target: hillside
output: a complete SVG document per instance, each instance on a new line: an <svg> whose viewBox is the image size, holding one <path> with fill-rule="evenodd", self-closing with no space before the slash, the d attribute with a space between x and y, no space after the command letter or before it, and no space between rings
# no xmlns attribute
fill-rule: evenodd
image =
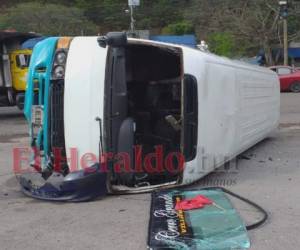
<svg viewBox="0 0 300 250"><path fill-rule="evenodd" d="M282 25L279 16L278 0L141 0L141 6L135 9L136 29L149 29L152 33L173 34L179 34L195 33L198 39L208 41L213 52L230 57L247 56L254 56L260 48L268 52L273 47L281 44ZM130 16L126 10L128 9L127 0L30 0L2 0L0 14L0 29L15 29L19 31L32 31L47 35L87 35L104 34L108 31L129 29ZM300 33L300 5L295 1L291 1L288 20L289 24L289 40L297 40Z"/></svg>

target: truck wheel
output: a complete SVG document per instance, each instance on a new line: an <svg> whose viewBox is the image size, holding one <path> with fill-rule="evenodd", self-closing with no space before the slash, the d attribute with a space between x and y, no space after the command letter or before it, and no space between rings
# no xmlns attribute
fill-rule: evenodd
<svg viewBox="0 0 300 250"><path fill-rule="evenodd" d="M299 93L300 91L300 81L295 81L297 82L293 82L290 86L290 91L295 93Z"/></svg>

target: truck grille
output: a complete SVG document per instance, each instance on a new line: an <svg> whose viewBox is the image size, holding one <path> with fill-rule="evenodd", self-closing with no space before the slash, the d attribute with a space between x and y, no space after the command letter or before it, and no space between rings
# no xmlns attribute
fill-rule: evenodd
<svg viewBox="0 0 300 250"><path fill-rule="evenodd" d="M50 87L49 100L49 135L50 151L53 151L54 148L60 149L62 154L65 154L65 150L64 127L64 81L63 80L56 82L52 83Z"/></svg>

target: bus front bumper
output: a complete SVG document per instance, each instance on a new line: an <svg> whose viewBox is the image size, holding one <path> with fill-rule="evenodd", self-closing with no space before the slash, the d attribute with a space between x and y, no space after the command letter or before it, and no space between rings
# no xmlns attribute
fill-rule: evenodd
<svg viewBox="0 0 300 250"><path fill-rule="evenodd" d="M64 176L58 173L54 173L46 180L43 179L41 173L36 172L24 173L20 176L19 175L19 180L21 187L22 192L26 195L35 198L43 200L56 201L69 201L76 202L87 201L92 200L98 197L105 196L107 193L107 185L106 187L107 174L99 170L99 166L98 164L90 168L70 173L64 177Z"/></svg>

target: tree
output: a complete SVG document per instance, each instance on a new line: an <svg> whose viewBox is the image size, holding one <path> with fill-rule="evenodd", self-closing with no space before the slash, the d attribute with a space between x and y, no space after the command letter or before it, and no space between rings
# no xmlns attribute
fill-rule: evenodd
<svg viewBox="0 0 300 250"><path fill-rule="evenodd" d="M279 17L279 9L278 0L220 0L193 0L191 6L186 9L185 17L191 21L194 24L197 35L202 39L208 39L210 34L227 32L231 34L234 41L235 47L234 51L237 51L246 55L256 55L260 49L264 49L266 62L269 65L274 64L274 59L272 55L272 49L280 44L280 35L281 25ZM299 16L293 14L296 8L295 4L294 6L290 6L291 19L293 15L293 28L292 25L289 33L290 37L295 37L295 35L298 31L297 22L299 22Z"/></svg>
<svg viewBox="0 0 300 250"><path fill-rule="evenodd" d="M184 22L183 13L182 8L191 0L141 0L141 6L134 9L137 29L147 29L160 31L163 27L180 22ZM102 27L106 27L102 31L102 33L113 30L125 30L129 29L130 19L130 15L125 12L128 8L128 0L75 0L78 7L84 10L86 16L91 20Z"/></svg>
<svg viewBox="0 0 300 250"><path fill-rule="evenodd" d="M26 3L19 4L14 7L11 7L5 10L5 13L0 15L0 29L15 29L21 32L28 32L32 31L46 35L71 35L69 36L78 35L96 35L98 29L96 25L88 20L84 15L83 11L74 7L67 7L55 4L45 4L34 2Z"/></svg>
<svg viewBox="0 0 300 250"><path fill-rule="evenodd" d="M194 29L192 25L186 21L182 21L173 24L169 24L169 25L162 29L162 33L164 34L171 35L179 35L190 34L194 33Z"/></svg>
<svg viewBox="0 0 300 250"><path fill-rule="evenodd" d="M249 1L249 0L242 4L235 9L228 9L227 14L231 17L233 21L232 26L234 30L236 36L239 36L239 40L247 40L254 45L258 46L264 50L266 63L268 65L274 65L274 60L272 54L272 49L276 43L278 45L278 23L279 19L278 2L277 0L263 0Z"/></svg>
<svg viewBox="0 0 300 250"><path fill-rule="evenodd" d="M195 32L199 40L206 40L213 43L210 47L222 54L232 54L232 56L254 56L263 48L267 64L273 64L272 49L282 45L282 26L278 15L279 9L278 0L141 0L141 6L135 8L136 29L150 29L153 34L163 33L170 34L181 34ZM109 31L128 30L130 22L130 15L125 11L128 7L128 0L2 0L0 12L0 29L14 28L23 31L35 31L52 35L77 35L82 33L87 34L105 33ZM300 1L290 0L288 23L289 41L300 39Z"/></svg>
<svg viewBox="0 0 300 250"><path fill-rule="evenodd" d="M236 55L234 40L233 36L229 33L225 32L220 32L216 33L213 33L208 36L209 50L214 53L218 55L229 57Z"/></svg>
<svg viewBox="0 0 300 250"><path fill-rule="evenodd" d="M137 12L137 19L140 24L139 28L147 29L151 29L160 30L164 27L171 25L177 24L178 27L182 23L188 23L188 21L184 19L184 12L183 10L190 1L191 0L143 0L141 6ZM147 24L143 21L146 16Z"/></svg>
<svg viewBox="0 0 300 250"><path fill-rule="evenodd" d="M76 6L84 11L87 18L96 24L101 28L101 33L103 34L109 31L124 30L129 29L130 17L125 11L128 7L128 2L123 0L76 0Z"/></svg>

